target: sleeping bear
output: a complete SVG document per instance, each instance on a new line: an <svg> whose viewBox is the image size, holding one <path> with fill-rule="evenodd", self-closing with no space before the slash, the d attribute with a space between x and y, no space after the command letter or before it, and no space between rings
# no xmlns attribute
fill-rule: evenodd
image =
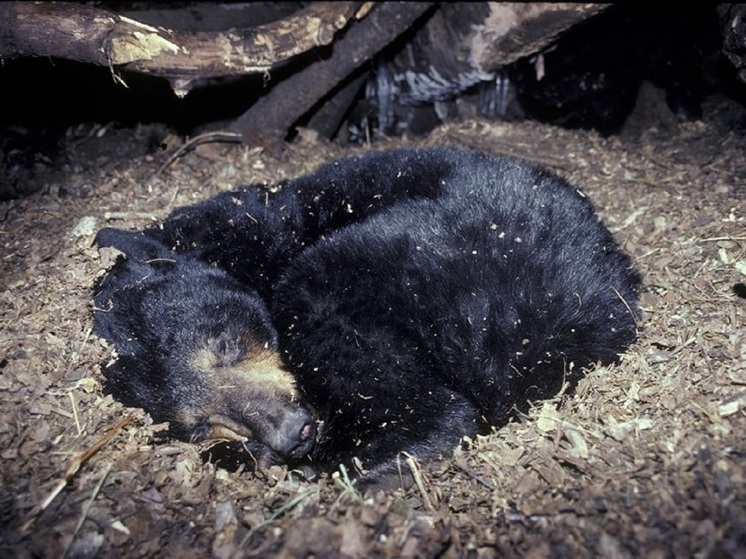
<svg viewBox="0 0 746 559"><path fill-rule="evenodd" d="M102 229L96 239L98 246L112 246L125 253L95 287L94 331L115 346L119 358L103 368L107 390L126 405L143 407L156 420L169 421L174 435L186 439L225 438L243 441L258 464L287 463L310 472L331 472L341 465L370 481L393 469L402 451L426 460L449 452L463 436L487 432L536 400L556 394L566 382L572 385L589 365L611 363L635 340L640 276L597 217L589 200L577 189L551 173L515 159L446 147L384 151L328 163L308 176L286 181L271 191L256 185L174 211L161 225L137 232Z"/></svg>

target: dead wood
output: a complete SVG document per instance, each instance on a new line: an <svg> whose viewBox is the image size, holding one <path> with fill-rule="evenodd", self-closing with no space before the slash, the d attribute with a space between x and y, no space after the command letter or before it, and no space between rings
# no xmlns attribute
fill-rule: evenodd
<svg viewBox="0 0 746 559"><path fill-rule="evenodd" d="M483 71L492 71L537 52L551 45L564 32L585 20L598 14L612 6L611 4L566 3L513 3L489 2L490 13L483 23L475 29L474 44L471 54L473 64Z"/></svg>
<svg viewBox="0 0 746 559"><path fill-rule="evenodd" d="M368 72L361 71L355 73L343 81L332 91L326 96L329 100L324 100L322 105L314 112L308 123L308 128L316 131L321 137L330 139L337 133L347 113L368 77Z"/></svg>
<svg viewBox="0 0 746 559"><path fill-rule="evenodd" d="M250 145L259 145L277 154L293 124L341 81L405 31L433 5L429 2L387 2L378 4L364 19L353 23L343 36L334 43L331 55L327 58L309 64L300 71L275 85L266 95L262 97L245 113L234 122L231 129L242 134L245 142Z"/></svg>
<svg viewBox="0 0 746 559"><path fill-rule="evenodd" d="M290 58L333 41L336 31L345 27L360 6L361 2L314 2L291 17L257 27L216 32L192 32L155 27L101 8L73 3L9 2L0 11L0 57L31 56L57 57L159 76L169 79L175 92L182 97L190 90L194 81L200 79L266 72Z"/></svg>
<svg viewBox="0 0 746 559"><path fill-rule="evenodd" d="M527 56L534 54L551 45L561 33L608 8L608 4L472 2L442 3L439 9L417 33L409 45L390 61L400 95L400 101L407 105L449 99L481 81L492 79L500 68Z"/></svg>
<svg viewBox="0 0 746 559"><path fill-rule="evenodd" d="M277 153L293 125L305 114L316 112L310 125L325 136L332 136L351 103L366 74L364 63L390 44L428 10L433 3L311 2L308 6L272 23L222 31L176 30L96 7L74 3L8 2L0 12L0 57L44 56L70 59L109 67L120 82L122 69L167 78L176 95L183 96L204 79L268 72L287 60L317 47L334 44L329 57L308 58L297 66L301 69L275 85L230 127L248 144L259 145ZM478 82L491 79L502 66L548 46L561 32L608 7L602 4L517 4L488 2L442 3L412 40L391 62L400 102L408 105L452 98ZM335 40L335 32L347 27L346 32Z"/></svg>

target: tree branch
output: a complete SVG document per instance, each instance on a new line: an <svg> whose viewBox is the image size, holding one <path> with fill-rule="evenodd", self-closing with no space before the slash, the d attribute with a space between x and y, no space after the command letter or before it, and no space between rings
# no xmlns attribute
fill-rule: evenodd
<svg viewBox="0 0 746 559"><path fill-rule="evenodd" d="M332 43L336 32L346 26L362 2L314 2L291 17L257 27L219 32L191 32L154 27L103 9L74 3L8 2L0 12L0 58L30 55L64 58L159 76L169 79L176 93L182 97L190 90L193 80L265 72L282 62L316 47Z"/></svg>
<svg viewBox="0 0 746 559"><path fill-rule="evenodd" d="M433 5L429 2L379 2L365 18L354 23L346 32L344 36L335 42L331 56L326 59L314 62L277 84L231 125L231 130L241 133L248 145L260 145L278 155L288 132L294 123L340 82L405 31Z"/></svg>

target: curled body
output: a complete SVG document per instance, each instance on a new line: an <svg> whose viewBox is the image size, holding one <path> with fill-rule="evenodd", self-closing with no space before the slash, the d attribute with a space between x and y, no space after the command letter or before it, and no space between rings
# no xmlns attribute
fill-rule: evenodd
<svg viewBox="0 0 746 559"><path fill-rule="evenodd" d="M505 423L514 411L558 392L564 382L574 383L589 365L614 361L635 339L639 275L598 218L589 200L578 190L553 174L514 159L495 157L456 148L386 151L329 163L310 175L286 182L274 195L252 187L177 210L159 227L132 233L104 229L98 244L119 247L126 255L100 283L97 309L109 302L119 314L96 314L96 331L132 358L117 375L109 374L111 392L125 403L152 411L166 397L176 411L167 417L178 436L194 436L193 424L210 425L210 417L233 416L215 410L240 407L221 399L213 381L190 381L201 390L176 394L167 386L185 378L215 379L203 366L223 359L191 350L188 360L175 343L174 357L155 368L138 369L138 361L157 362L152 358L208 314L219 340L251 340L247 346L268 348L276 375L231 373L244 386L231 396L251 408L250 400L267 398L295 420L266 421L264 425L247 427L244 434L275 459L302 464L315 471L329 471L342 464L371 479L391 468L401 451L426 459L448 452L463 438ZM142 321L144 311L128 302L134 297L128 270L153 257L148 250L174 262L142 299L172 298L179 278L201 288L178 294L186 321L168 321L156 315ZM188 403L202 421L180 424L181 409ZM269 377L279 390L255 393L252 386ZM127 339L155 339L128 354ZM202 335L198 347L224 347ZM245 310L221 315L209 309L235 307ZM133 388L121 389L128 374L138 378ZM128 323L127 336L109 323ZM318 431L307 421L309 416L320 422ZM245 297L236 305L233 290Z"/></svg>

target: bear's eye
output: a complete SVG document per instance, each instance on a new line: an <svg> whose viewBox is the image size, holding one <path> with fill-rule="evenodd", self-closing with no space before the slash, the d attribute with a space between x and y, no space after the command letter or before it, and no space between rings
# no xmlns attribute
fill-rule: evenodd
<svg viewBox="0 0 746 559"><path fill-rule="evenodd" d="M208 337L207 346L216 358L216 366L221 367L230 367L240 362L244 356L244 349L243 345L239 339L225 332L215 336Z"/></svg>

